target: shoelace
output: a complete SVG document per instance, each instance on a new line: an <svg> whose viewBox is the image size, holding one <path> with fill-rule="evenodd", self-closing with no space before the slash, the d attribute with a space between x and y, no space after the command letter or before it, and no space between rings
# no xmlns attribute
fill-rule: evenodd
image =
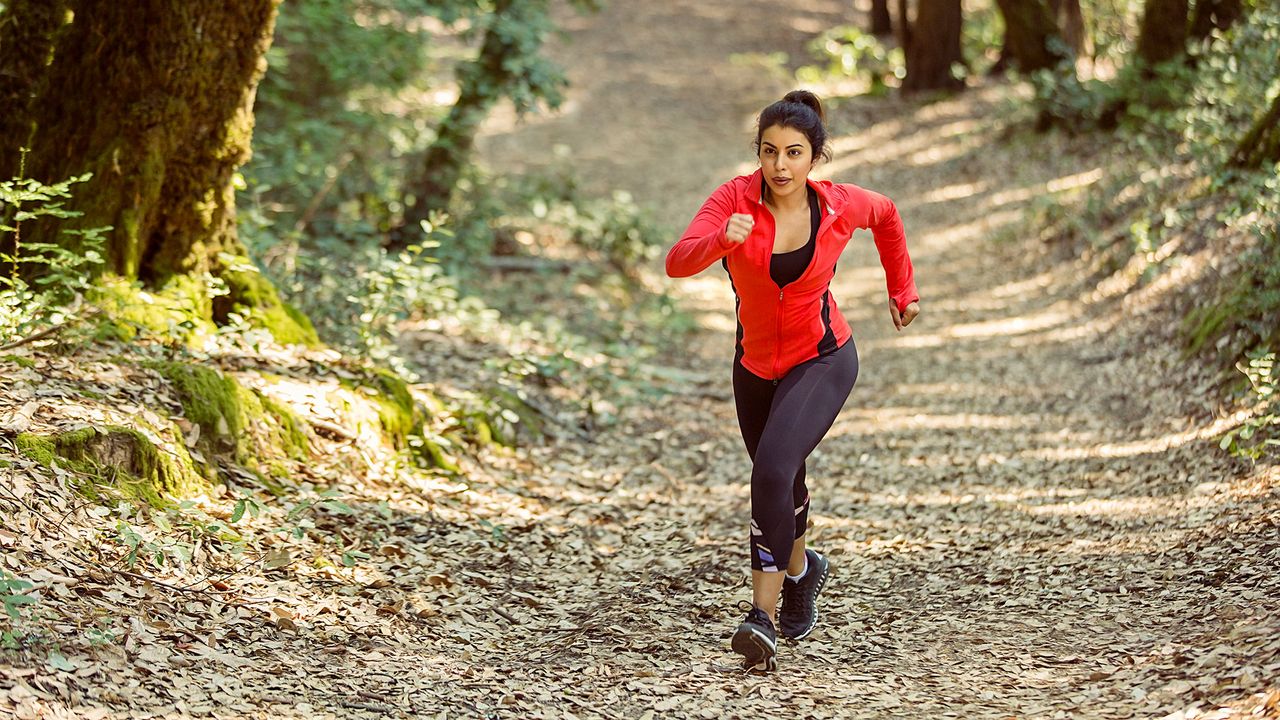
<svg viewBox="0 0 1280 720"><path fill-rule="evenodd" d="M772 628L773 624L765 612L747 601L738 601L738 610L744 610L748 613L744 621L755 624Z"/></svg>
<svg viewBox="0 0 1280 720"><path fill-rule="evenodd" d="M785 583L782 591L783 599L783 611L789 615L793 612L801 612L807 614L813 605L814 595L805 591L797 581L796 583Z"/></svg>

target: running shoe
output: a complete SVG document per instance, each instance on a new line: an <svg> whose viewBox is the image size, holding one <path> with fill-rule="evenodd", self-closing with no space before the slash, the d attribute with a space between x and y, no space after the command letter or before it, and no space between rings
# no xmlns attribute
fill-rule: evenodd
<svg viewBox="0 0 1280 720"><path fill-rule="evenodd" d="M783 636L796 641L809 635L817 625L817 612L816 601L830 575L830 563L825 557L811 549L805 549L808 567L805 575L795 581L784 579L782 591L782 602L779 614L779 627Z"/></svg>
<svg viewBox="0 0 1280 720"><path fill-rule="evenodd" d="M745 665L750 669L769 671L776 670L776 633L772 622L764 611L753 606L735 632L731 640L732 650L745 657Z"/></svg>

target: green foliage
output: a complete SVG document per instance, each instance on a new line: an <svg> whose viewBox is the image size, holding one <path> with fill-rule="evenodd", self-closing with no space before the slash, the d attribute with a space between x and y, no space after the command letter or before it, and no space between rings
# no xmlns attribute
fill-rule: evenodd
<svg viewBox="0 0 1280 720"><path fill-rule="evenodd" d="M970 73L974 75L986 75L999 59L999 50L1003 41L1005 26L1003 17L994 3L985 3L965 8L961 39L962 45L962 55L968 63Z"/></svg>
<svg viewBox="0 0 1280 720"><path fill-rule="evenodd" d="M494 12L485 16L479 24L486 36L486 43L495 41L505 50L499 63L478 62L465 64L459 71L460 84L477 92L479 96L489 98L508 97L513 103L518 114L528 113L543 103L555 109L563 100L562 91L568 82L559 66L539 54L542 42L554 29L548 10L548 0L509 0L507 12Z"/></svg>
<svg viewBox="0 0 1280 720"><path fill-rule="evenodd" d="M868 86L868 93L878 95L887 92L890 85L896 85L905 75L905 57L900 47L887 48L880 39L856 26L846 25L831 28L809 44L809 53L821 64L804 66L797 70L796 77L800 83L817 83L828 77L843 77L863 80Z"/></svg>
<svg viewBox="0 0 1280 720"><path fill-rule="evenodd" d="M1082 0L1081 6L1089 25L1094 48L1094 62L1111 66L1121 64L1133 55L1139 22L1144 4L1144 0Z"/></svg>
<svg viewBox="0 0 1280 720"><path fill-rule="evenodd" d="M65 200L71 197L71 185L89 180L90 175L84 174L49 186L26 177L0 182L0 259L0 337L30 333L44 325L55 325L67 320L62 310L75 295L88 289L94 268L103 263L103 234L112 228L106 227L77 230L62 228L61 235L73 240L67 244L79 249L74 251L53 243L23 243L21 236L22 224L43 218L52 221L76 217L82 213L64 209Z"/></svg>
<svg viewBox="0 0 1280 720"><path fill-rule="evenodd" d="M394 210L400 158L425 146L441 109L423 99L434 89L425 74L439 71L429 53L436 42L419 20L430 4L419 0L316 0L312 2L283 4L278 15L274 42L267 55L269 68L259 85L255 106L254 153L238 183L238 190L249 192L252 202L239 204L256 208L248 227L272 230L267 261L279 256L281 246L290 250L312 233L358 241L387 228ZM446 3L453 8L473 3Z"/></svg>
<svg viewBox="0 0 1280 720"><path fill-rule="evenodd" d="M662 243L666 237L650 213L637 205L629 193L616 190L609 199L586 201L566 201L552 204L544 215L539 216L543 205L536 203L531 209L535 217L545 218L570 230L573 241L584 249L603 258L612 268L626 276L634 276L639 264L655 258L662 249Z"/></svg>
<svg viewBox="0 0 1280 720"><path fill-rule="evenodd" d="M36 604L37 599L25 592L33 587L33 585L4 569L0 569L0 599L5 611L3 618L7 626L0 629L0 647L15 648L19 645L23 635L19 625L23 619L23 607Z"/></svg>
<svg viewBox="0 0 1280 720"><path fill-rule="evenodd" d="M1237 367L1249 381L1254 405L1258 410L1240 425L1228 432L1221 438L1220 446L1236 456L1256 460L1268 454L1280 454L1280 374L1276 366L1276 355L1274 351L1258 350L1248 354L1248 366L1238 362Z"/></svg>
<svg viewBox="0 0 1280 720"><path fill-rule="evenodd" d="M1274 357L1280 338L1280 167L1249 173L1229 167L1228 160L1238 141L1280 92L1280 79L1274 74L1280 54L1280 8L1259 6L1225 33L1216 32L1204 44L1189 47L1189 59L1152 69L1127 69L1112 83L1092 83L1074 89L1059 83L1051 93L1060 103L1056 114L1096 123L1099 109L1122 98L1128 102L1108 157L1108 175L1082 203L1076 198L1048 201L1062 206L1039 209L1053 236L1086 240L1113 259L1112 270L1131 258L1141 259L1139 282L1146 282L1211 242L1217 247L1216 273L1207 276L1182 324L1189 354L1209 356L1219 368L1237 367L1249 380L1251 390L1243 400L1254 409L1252 417L1223 437L1222 447L1240 456L1255 459L1275 450L1277 432Z"/></svg>

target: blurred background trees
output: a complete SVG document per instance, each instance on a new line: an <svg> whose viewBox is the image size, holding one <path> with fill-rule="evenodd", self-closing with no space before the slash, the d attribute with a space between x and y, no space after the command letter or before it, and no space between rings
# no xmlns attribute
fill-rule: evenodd
<svg viewBox="0 0 1280 720"><path fill-rule="evenodd" d="M310 0L280 5L277 0L234 0L214 8L163 0L122 4L91 0L8 0L0 8L0 176L29 179L40 186L8 184L0 235L7 333L39 321L33 281L54 271L91 278L105 271L142 290L180 289L176 304L219 325L250 320L294 340L311 338L304 315L319 319L326 341L367 349L390 334L397 318L454 308L468 277L481 277L492 256L529 251L516 240L535 220L557 226L612 275L628 276L669 239L632 203L577 196L572 177L520 177L476 164L470 151L479 125L499 105L524 115L556 107L566 87L564 76L541 52L566 18L592 10L587 0ZM1009 116L1037 130L1096 135L1098 144L1196 160L1218 188L1239 187L1246 171L1270 170L1279 153L1280 10L1262 0L862 0L848 4L848 25L826 29L813 42L813 58L789 58L804 83L839 77L871 93L946 94L993 82L1031 88ZM1213 319L1208 335L1239 329L1245 320ZM1253 328L1255 339L1273 334L1264 322Z"/></svg>

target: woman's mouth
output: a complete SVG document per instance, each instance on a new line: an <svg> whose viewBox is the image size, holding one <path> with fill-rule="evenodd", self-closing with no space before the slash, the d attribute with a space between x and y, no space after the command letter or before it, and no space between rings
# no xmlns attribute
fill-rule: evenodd
<svg viewBox="0 0 1280 720"><path fill-rule="evenodd" d="M784 177L776 177L772 178L774 185L784 185L790 182L792 178Z"/></svg>

